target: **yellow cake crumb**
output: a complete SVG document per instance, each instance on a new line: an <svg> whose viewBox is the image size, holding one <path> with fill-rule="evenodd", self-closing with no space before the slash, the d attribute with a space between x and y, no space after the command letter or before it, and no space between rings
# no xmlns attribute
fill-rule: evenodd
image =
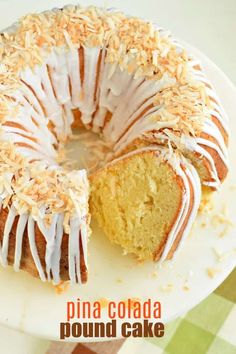
<svg viewBox="0 0 236 354"><path fill-rule="evenodd" d="M182 288L183 290L187 292L190 291L190 287L188 285L184 285Z"/></svg>
<svg viewBox="0 0 236 354"><path fill-rule="evenodd" d="M207 274L210 278L214 278L221 270L217 268L210 267L206 269L207 273Z"/></svg>
<svg viewBox="0 0 236 354"><path fill-rule="evenodd" d="M60 295L66 292L68 289L70 285L70 282L61 281L58 285L55 285L56 294Z"/></svg>
<svg viewBox="0 0 236 354"><path fill-rule="evenodd" d="M157 278L158 274L157 271L153 271L155 272L152 272L151 277L153 278Z"/></svg>

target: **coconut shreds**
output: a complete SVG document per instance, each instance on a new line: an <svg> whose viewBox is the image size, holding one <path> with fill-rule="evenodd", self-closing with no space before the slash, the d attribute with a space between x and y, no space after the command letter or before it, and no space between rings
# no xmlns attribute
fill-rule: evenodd
<svg viewBox="0 0 236 354"><path fill-rule="evenodd" d="M47 11L40 14L29 14L21 18L16 26L16 30L11 33L2 33L0 40L0 60L1 64L0 75L0 84L4 84L4 91L0 90L0 111L5 110L4 100L6 89L10 91L14 89L19 81L19 72L27 66L33 67L43 62L45 56L54 47L80 48L80 46L92 47L99 46L107 48L106 61L115 65L119 64L122 70L126 70L138 77L144 77L159 80L165 76L178 81L178 85L173 84L166 90L157 95L156 104L161 103L163 107L161 115L157 116L156 120L169 120L177 113L178 119L175 123L175 128L190 133L200 130L205 113L205 107L209 104L205 89L205 85L194 82L187 64L190 60L185 51L178 49L167 33L156 29L151 23L134 17L128 17L119 12L113 12L93 7L82 8L73 5L60 10Z"/></svg>
<svg viewBox="0 0 236 354"><path fill-rule="evenodd" d="M119 12L113 12L93 7L83 8L71 5L61 9L49 11L38 14L29 14L21 18L11 30L0 34L0 124L3 124L6 116L12 116L17 107L14 103L13 94L20 85L20 72L29 67L33 68L37 65L42 63L53 48L62 49L80 48L80 46L106 48L106 62L111 63L113 70L118 64L122 70L126 70L136 78L140 77L159 80L167 78L170 85L156 95L155 104L161 106L157 116L150 118L157 122L170 121L170 126L175 130L194 135L200 131L207 113L206 109L210 103L203 84L195 82L187 66L190 60L185 51L177 47L168 35L161 30L156 30L151 23L134 17L128 17ZM38 162L31 163L16 152L12 144L1 143L0 164L0 188L6 190L8 194L3 202L5 206L12 202L19 213L30 211L36 218L39 213L40 207L46 204L49 211L45 216L49 219L53 213L65 212L65 229L69 219L69 212L78 210L78 200L84 190L84 185L78 182L73 172L63 171L63 169L51 170Z"/></svg>
<svg viewBox="0 0 236 354"><path fill-rule="evenodd" d="M183 290L187 292L190 291L190 287L188 285L184 285L182 288Z"/></svg>
<svg viewBox="0 0 236 354"><path fill-rule="evenodd" d="M195 135L199 131L200 131L206 117L209 116L207 106L209 106L209 100L207 97L203 103L200 89L199 91L199 84L193 83L183 84L177 84L173 86L165 88L156 95L155 100L155 105L160 106L160 109L156 113L149 117L150 121L159 123L168 121L170 127L176 128L186 134L191 133L191 135Z"/></svg>
<svg viewBox="0 0 236 354"><path fill-rule="evenodd" d="M36 220L40 217L44 218L46 224L50 225L53 213L65 213L64 224L64 228L65 232L69 233L69 216L80 213L82 208L87 209L87 198L84 198L84 191L88 189L87 179L82 177L75 171L68 171L57 166L56 169L49 168L42 162L36 161L32 162L17 152L13 144L9 142L0 142L0 192L6 194L3 203L3 208L10 204L14 206L19 215L29 212Z"/></svg>
<svg viewBox="0 0 236 354"><path fill-rule="evenodd" d="M68 290L70 283L69 281L61 281L58 285L54 285L54 288L57 295L60 295L64 293Z"/></svg>

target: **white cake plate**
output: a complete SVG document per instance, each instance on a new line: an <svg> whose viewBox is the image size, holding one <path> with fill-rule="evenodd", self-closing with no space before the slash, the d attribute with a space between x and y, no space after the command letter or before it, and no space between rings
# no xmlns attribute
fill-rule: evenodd
<svg viewBox="0 0 236 354"><path fill-rule="evenodd" d="M217 217L202 215L198 219L190 236L174 261L167 263L161 268L157 268L151 263L139 264L130 256L122 256L120 248L110 244L98 228L93 227L93 234L89 243L89 260L90 268L88 285L80 287L75 285L60 295L56 294L55 289L51 286L31 277L23 272L14 273L11 268L7 269L0 268L0 323L31 334L55 340L59 338L59 323L66 320L66 301L73 301L77 299L94 301L102 298L119 301L129 298L150 299L162 302L163 313L162 320L167 322L188 311L212 292L226 278L236 265L236 226L217 225ZM236 100L236 91L229 79L205 56L196 49L186 45L195 56L202 60L205 71L215 87L231 120L230 124L231 136L236 136L235 104ZM213 214L221 213L225 206L227 206L231 220L236 221L235 215L236 205L236 139L231 138L230 145L231 171L219 195L215 197L215 210ZM22 9L11 7L11 19L16 18L22 13ZM30 7L24 9L25 13L37 9L33 2L27 2ZM79 341L92 341L91 338L79 338ZM104 311L102 320L108 320ZM222 238L222 230L227 232ZM50 9L50 1L46 2ZM7 3L3 3L5 9Z"/></svg>

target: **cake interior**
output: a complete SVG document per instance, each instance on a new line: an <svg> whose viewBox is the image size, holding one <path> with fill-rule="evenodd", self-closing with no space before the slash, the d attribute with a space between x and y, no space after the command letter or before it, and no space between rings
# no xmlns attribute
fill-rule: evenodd
<svg viewBox="0 0 236 354"><path fill-rule="evenodd" d="M85 168L89 171L90 189L90 207L92 218L96 220L110 241L121 246L125 253L133 253L141 260L149 260L154 258L156 254L159 254L166 241L168 235L181 207L182 199L182 182L171 167L154 151L145 150L138 154L134 153L121 158L114 163L109 163L104 167L105 156L112 152L100 136L85 129L73 129L73 138L69 140L65 147L65 161L72 164L72 168Z"/></svg>
<svg viewBox="0 0 236 354"><path fill-rule="evenodd" d="M90 177L91 185L90 207L93 215L108 237L112 242L121 245L125 252L137 255L140 260L153 259L155 254L162 249L167 238L167 236L176 218L182 203L182 190L178 183L182 183L178 179L176 184L176 174L170 166L159 159L154 152L148 151L141 154L133 155L121 160L115 164L111 164L104 169L97 172Z"/></svg>

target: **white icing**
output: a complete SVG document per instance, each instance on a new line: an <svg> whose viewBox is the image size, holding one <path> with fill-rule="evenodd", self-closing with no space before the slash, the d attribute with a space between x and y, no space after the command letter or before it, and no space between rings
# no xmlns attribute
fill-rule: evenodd
<svg viewBox="0 0 236 354"><path fill-rule="evenodd" d="M186 174L189 178L193 188L193 196L194 202L191 213L188 220L187 224L186 224L183 232L177 247L173 256L175 256L177 252L182 246L184 244L185 240L189 233L197 214L200 205L201 199L201 185L199 177L194 167L189 164L188 163L188 168L185 172Z"/></svg>
<svg viewBox="0 0 236 354"><path fill-rule="evenodd" d="M41 232L44 236L46 241L46 249L45 258L46 268L47 278L49 282L51 279L51 260L54 250L55 244L56 230L56 226L58 218L58 214L54 214L56 215L53 215L52 221L50 226L45 225L44 220L37 220L37 223L39 228Z"/></svg>
<svg viewBox="0 0 236 354"><path fill-rule="evenodd" d="M125 94L122 98L117 108L113 113L112 119L106 126L103 132L104 136L107 141L116 142L119 138L123 131L124 132L134 120L136 111L142 112L147 104L147 99L149 104L153 103L153 99L149 99L152 97L166 84L164 80L160 81L146 80L142 82L137 81L138 85L135 85L135 90L130 90L130 93ZM134 83L137 79L134 79Z"/></svg>
<svg viewBox="0 0 236 354"><path fill-rule="evenodd" d="M178 176L181 177L184 184L185 192L182 199L182 205L178 216L170 232L159 262L161 262L167 259L168 255L171 250L178 235L187 217L188 217L187 222L182 233L181 238L182 243L184 238L185 238L193 224L200 204L201 196L201 186L200 182L199 177L193 166L189 167L187 162L183 159L179 159L179 162L177 156L173 155L168 161L176 172ZM191 207L190 214L188 215L190 207L191 195L190 188L190 182L193 189L193 206ZM184 170L181 165L181 163L185 165L186 169ZM181 245L181 241L178 245L178 249ZM189 177L190 181L188 180L187 176Z"/></svg>
<svg viewBox="0 0 236 354"><path fill-rule="evenodd" d="M80 223L81 221L77 218L71 218L70 223L69 247L69 255L68 259L69 267L69 274L71 282L74 283L78 282L80 285L81 281L80 260L80 245L79 241L80 237Z"/></svg>
<svg viewBox="0 0 236 354"><path fill-rule="evenodd" d="M170 132L166 131L165 132L169 138L171 135L171 139L175 139L173 140L178 148L179 146L181 151L181 145L188 150L194 152L198 153L200 157L201 156L204 157L209 164L211 169L210 170L210 176L214 181L214 185L212 185L213 188L213 186L217 189L220 187L221 183L219 179L217 170L216 169L215 162L211 154L202 146L199 143L203 142L206 146L208 144L208 140L204 139L200 140L200 141L195 138L186 136L179 138L177 136L173 137L173 134L170 134ZM162 138L164 138L164 134L163 133ZM202 183L205 184L205 181ZM224 161L227 162L227 160Z"/></svg>
<svg viewBox="0 0 236 354"><path fill-rule="evenodd" d="M9 240L11 231L13 226L14 220L16 215L16 211L14 207L15 206L11 206L7 216L7 220L6 220L4 229L2 245L1 254L1 262L3 266L6 266L8 263L7 257L8 257Z"/></svg>
<svg viewBox="0 0 236 354"><path fill-rule="evenodd" d="M81 112L81 119L84 124L89 124L92 119L92 114L94 113L96 106L96 102L94 101L96 80L97 66L98 61L101 48L88 48L84 47L84 78L82 90L83 99L80 104L79 108Z"/></svg>
<svg viewBox="0 0 236 354"><path fill-rule="evenodd" d="M82 88L79 67L79 54L77 49L64 50L66 49L53 50L42 67L37 67L33 75L31 70L27 70L21 76L34 91L48 113L48 119L57 124L57 136L68 136L71 132L70 127L73 121L72 108L79 108L82 114L81 118L85 125L92 122L94 131L99 131L104 125L107 112L112 112L112 119L108 122L103 130L104 139L115 145L115 151L121 151L136 138L145 134L149 131L172 127L174 122L149 123L148 116L157 111L161 107L152 107L153 97L158 90L174 83L166 76L159 81L136 79L125 71L121 71L120 66L105 63L105 50L98 48L83 48L85 64L83 86ZM193 68L199 63L193 60L188 63L193 72L194 78L208 85L207 90L209 97L215 99L212 103L212 108L208 113L215 116L227 132L226 116L216 95L201 70ZM227 166L227 150L220 131L214 123L207 120L202 131L216 138L217 144L212 145ZM38 134L34 130L29 137L37 135L37 143L27 141L34 150L33 155L40 159L47 159L51 153L50 163L55 156L55 150L50 150L50 146L45 146L43 136L39 136L40 128ZM7 131L6 138L10 139L14 136L18 142L26 141L15 128L3 128ZM100 53L102 52L101 69L96 97L94 102L96 72ZM46 68L48 64L50 75L54 89L50 88L50 82ZM21 147L21 152L26 153L27 147ZM208 141L201 141L203 146L209 145ZM136 119L148 108L145 114L136 121ZM40 111L40 104L34 103L38 110ZM32 153L32 149L28 149L27 156ZM71 98L69 90L69 80L71 88ZM211 174L215 174L215 169L212 169ZM45 97L51 98L45 101ZM25 120L19 117L19 121Z"/></svg>
<svg viewBox="0 0 236 354"><path fill-rule="evenodd" d="M209 163L211 167L211 176L214 181L215 182L210 182L212 184L209 184L209 182L204 181L203 182L204 185L212 186L214 185L216 189L219 189L221 184L218 175L215 165L215 163L210 153L205 149L202 146L196 145L195 151L200 155L198 156L204 156L207 160Z"/></svg>
<svg viewBox="0 0 236 354"><path fill-rule="evenodd" d="M75 108L79 107L81 100L81 86L80 69L79 71L80 65L79 58L79 54L77 49L71 49L73 50L69 50L66 54L66 59L68 74L71 85L71 99L73 107L74 108Z"/></svg>
<svg viewBox="0 0 236 354"><path fill-rule="evenodd" d="M58 284L60 281L60 269L61 249L61 245L63 234L63 223L64 215L62 214L61 213L58 217L56 227L55 241L54 250L51 259L51 268L53 280L55 284ZM87 239L85 239L84 242L87 243Z"/></svg>
<svg viewBox="0 0 236 354"><path fill-rule="evenodd" d="M212 142L206 139L200 138L196 138L196 142L201 145L207 146L215 150L219 155L221 159L224 163L227 167L228 165L228 161L223 154L219 147L219 146Z"/></svg>
<svg viewBox="0 0 236 354"><path fill-rule="evenodd" d="M46 281L45 273L44 272L41 263L37 248L35 240L35 222L32 217L33 216L29 215L27 226L28 236L30 246L30 250L36 267L41 280L44 281Z"/></svg>
<svg viewBox="0 0 236 354"><path fill-rule="evenodd" d="M209 119L206 119L203 129L203 132L215 138L215 139L219 145L219 147L224 155L225 159L228 159L228 152L227 147L223 138L218 128L215 124L214 122Z"/></svg>
<svg viewBox="0 0 236 354"><path fill-rule="evenodd" d="M223 128L226 132L227 133L229 133L228 124L227 126L228 121L228 117L223 107L217 94L209 80L206 77L203 71L199 68L192 69L192 73L195 80L199 81L205 84L206 91L207 95L211 98L211 104L213 107L213 109L209 109L209 114L216 117ZM194 62L189 61L189 65L190 67L195 65ZM195 64L198 65L200 64Z"/></svg>
<svg viewBox="0 0 236 354"><path fill-rule="evenodd" d="M121 71L118 65L115 67L116 69L112 76L108 74L111 72L111 64L105 62L105 50L103 50L102 57L102 62L100 76L98 104L98 109L94 116L93 123L93 130L96 131L104 126L104 122L105 116L108 111L113 112L119 103L122 93L127 92L129 86L133 80L133 76L128 74L126 71Z"/></svg>
<svg viewBox="0 0 236 354"><path fill-rule="evenodd" d="M21 259L22 253L22 244L24 232L27 224L29 215L27 214L23 214L19 216L18 225L17 223L16 238L15 252L14 261L14 270L19 272Z"/></svg>

